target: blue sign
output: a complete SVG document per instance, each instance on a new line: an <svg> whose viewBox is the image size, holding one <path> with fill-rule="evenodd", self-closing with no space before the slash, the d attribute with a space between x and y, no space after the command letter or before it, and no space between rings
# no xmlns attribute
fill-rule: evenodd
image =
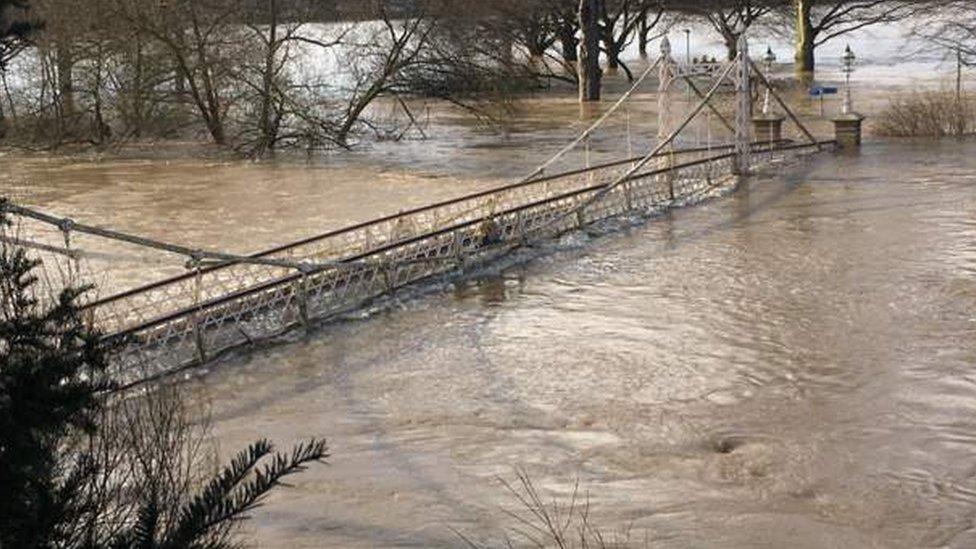
<svg viewBox="0 0 976 549"><path fill-rule="evenodd" d="M817 97L821 97L825 95L832 95L838 93L838 87L818 86L812 86L809 91L810 96Z"/></svg>

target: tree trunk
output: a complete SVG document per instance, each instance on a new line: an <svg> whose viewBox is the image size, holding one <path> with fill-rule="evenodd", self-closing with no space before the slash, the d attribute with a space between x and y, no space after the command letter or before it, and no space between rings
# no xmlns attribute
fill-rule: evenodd
<svg viewBox="0 0 976 549"><path fill-rule="evenodd" d="M130 53L132 57L133 75L133 80L130 85L131 119L130 123L131 127L132 136L139 139L142 135L145 118L144 107L145 82L144 75L144 56L142 38L140 34L136 34L134 38L133 49Z"/></svg>
<svg viewBox="0 0 976 549"><path fill-rule="evenodd" d="M73 80L73 75L74 59L70 48L62 44L58 44L55 51L56 59L56 74L57 82L60 113L64 121L69 121L74 118L75 112L75 102Z"/></svg>
<svg viewBox="0 0 976 549"><path fill-rule="evenodd" d="M185 96L187 89L187 82L183 69L182 71L178 61L174 61L174 85L176 94L179 100L182 100Z"/></svg>
<svg viewBox="0 0 976 549"><path fill-rule="evenodd" d="M738 52L738 35L733 33L723 33L723 37L724 43L727 49L727 59L730 61L734 60L737 56Z"/></svg>
<svg viewBox="0 0 976 549"><path fill-rule="evenodd" d="M616 74L620 68L619 51L618 46L613 37L613 30L607 27L603 39L604 49L607 61L607 72L611 74Z"/></svg>
<svg viewBox="0 0 976 549"><path fill-rule="evenodd" d="M105 53L101 45L96 46L96 55L95 62L92 68L94 71L94 80L91 91L92 115L92 139L96 145L103 145L111 136L111 127L105 122L104 115L102 89L105 77L104 73Z"/></svg>
<svg viewBox="0 0 976 549"><path fill-rule="evenodd" d="M638 44L639 54L642 58L646 58L648 54L649 37L650 29L648 22L649 13L646 9L645 10L641 17L638 33Z"/></svg>
<svg viewBox="0 0 976 549"><path fill-rule="evenodd" d="M614 46L612 45L607 47L607 72L610 74L615 74L619 71L620 65L619 54Z"/></svg>
<svg viewBox="0 0 976 549"><path fill-rule="evenodd" d="M600 100L601 84L602 75L599 62L600 43L601 35L598 20L600 12L600 0L580 0L579 9L579 18L582 37L579 59L579 90L581 102L596 101Z"/></svg>
<svg viewBox="0 0 976 549"><path fill-rule="evenodd" d="M215 116L211 116L206 119L206 125L211 136L215 144L220 145L226 145L226 138L223 125L222 120Z"/></svg>
<svg viewBox="0 0 976 549"><path fill-rule="evenodd" d="M262 86L261 109L259 123L259 131L261 135L262 142L259 147L259 153L273 150L277 139L277 131L276 126L272 121L272 105L274 82L274 73L278 42L278 12L276 0L269 0L268 4L269 12L269 30Z"/></svg>
<svg viewBox="0 0 976 549"><path fill-rule="evenodd" d="M573 25L566 23L562 23L559 28L559 40L561 44L563 61L569 64L574 64L578 62L578 56L577 49L579 45L579 41L576 37L576 31Z"/></svg>
<svg viewBox="0 0 976 549"><path fill-rule="evenodd" d="M536 21L530 21L526 27L526 43L528 52L532 61L539 61L543 59L547 48L546 43L546 31L543 29L542 24Z"/></svg>
<svg viewBox="0 0 976 549"><path fill-rule="evenodd" d="M812 27L811 14L813 0L794 0L794 5L796 12L797 19L796 24L796 37L795 68L797 73L813 73L815 69L814 43L815 33Z"/></svg>

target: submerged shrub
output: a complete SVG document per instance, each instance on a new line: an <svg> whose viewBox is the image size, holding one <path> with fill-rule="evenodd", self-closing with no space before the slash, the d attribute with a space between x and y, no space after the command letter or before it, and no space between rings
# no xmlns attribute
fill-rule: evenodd
<svg viewBox="0 0 976 549"><path fill-rule="evenodd" d="M880 136L901 137L939 137L971 133L976 125L976 102L964 96L958 100L954 92L936 91L916 92L911 95L893 98L887 108L878 117L875 127L875 133Z"/></svg>

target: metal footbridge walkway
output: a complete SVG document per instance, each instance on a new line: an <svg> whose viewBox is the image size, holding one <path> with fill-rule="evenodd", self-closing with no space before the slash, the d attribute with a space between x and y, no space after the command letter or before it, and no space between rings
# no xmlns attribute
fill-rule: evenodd
<svg viewBox="0 0 976 549"><path fill-rule="evenodd" d="M702 78L695 67L684 67L673 61L665 40L661 56L601 118L529 175L511 184L357 224L245 256L190 248L87 224L12 203L0 203L7 215L21 219L24 227L32 223L56 227L64 236L64 247L30 239L30 230L4 240L31 248L40 255L57 254L79 262L84 254L72 246L72 235L111 239L186 257L187 273L85 303L85 319L118 346L114 363L127 381L136 382L210 361L229 350L274 337L356 309L378 297L438 276L457 274L516 250L614 217L646 215L703 200L734 188L743 176L806 153L832 148L833 141L818 141L805 129L750 59L744 39L737 58L719 69L705 92L694 83ZM570 153L589 154L590 140L656 70L658 77L658 140L646 154L562 172L558 169ZM761 84L795 123L802 140L781 139L756 141L751 133L754 82ZM721 144L682 148L681 133L702 117L721 121L732 138ZM672 120L670 94L681 81L701 99L678 120ZM715 99L729 82L735 88L733 113L726 115Z"/></svg>

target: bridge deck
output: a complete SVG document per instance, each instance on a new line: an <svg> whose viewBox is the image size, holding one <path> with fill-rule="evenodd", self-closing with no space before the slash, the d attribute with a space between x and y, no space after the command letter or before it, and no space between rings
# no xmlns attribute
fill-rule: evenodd
<svg viewBox="0 0 976 549"><path fill-rule="evenodd" d="M463 270L466 265L498 256L535 239L547 238L619 215L639 215L699 200L718 190L732 187L737 179L729 173L735 154L731 146L674 151L660 156L644 171L632 174L595 202L589 202L628 172L636 159L629 159L509 185L370 221L261 252L253 256L329 265L303 271L281 266L235 262L217 264L90 303L84 308L89 319L112 339L124 339L118 364L129 380L137 380L203 362L225 351L343 313L381 295L428 278ZM826 143L797 145L781 142L756 145L755 165L771 164L793 154L819 150Z"/></svg>

